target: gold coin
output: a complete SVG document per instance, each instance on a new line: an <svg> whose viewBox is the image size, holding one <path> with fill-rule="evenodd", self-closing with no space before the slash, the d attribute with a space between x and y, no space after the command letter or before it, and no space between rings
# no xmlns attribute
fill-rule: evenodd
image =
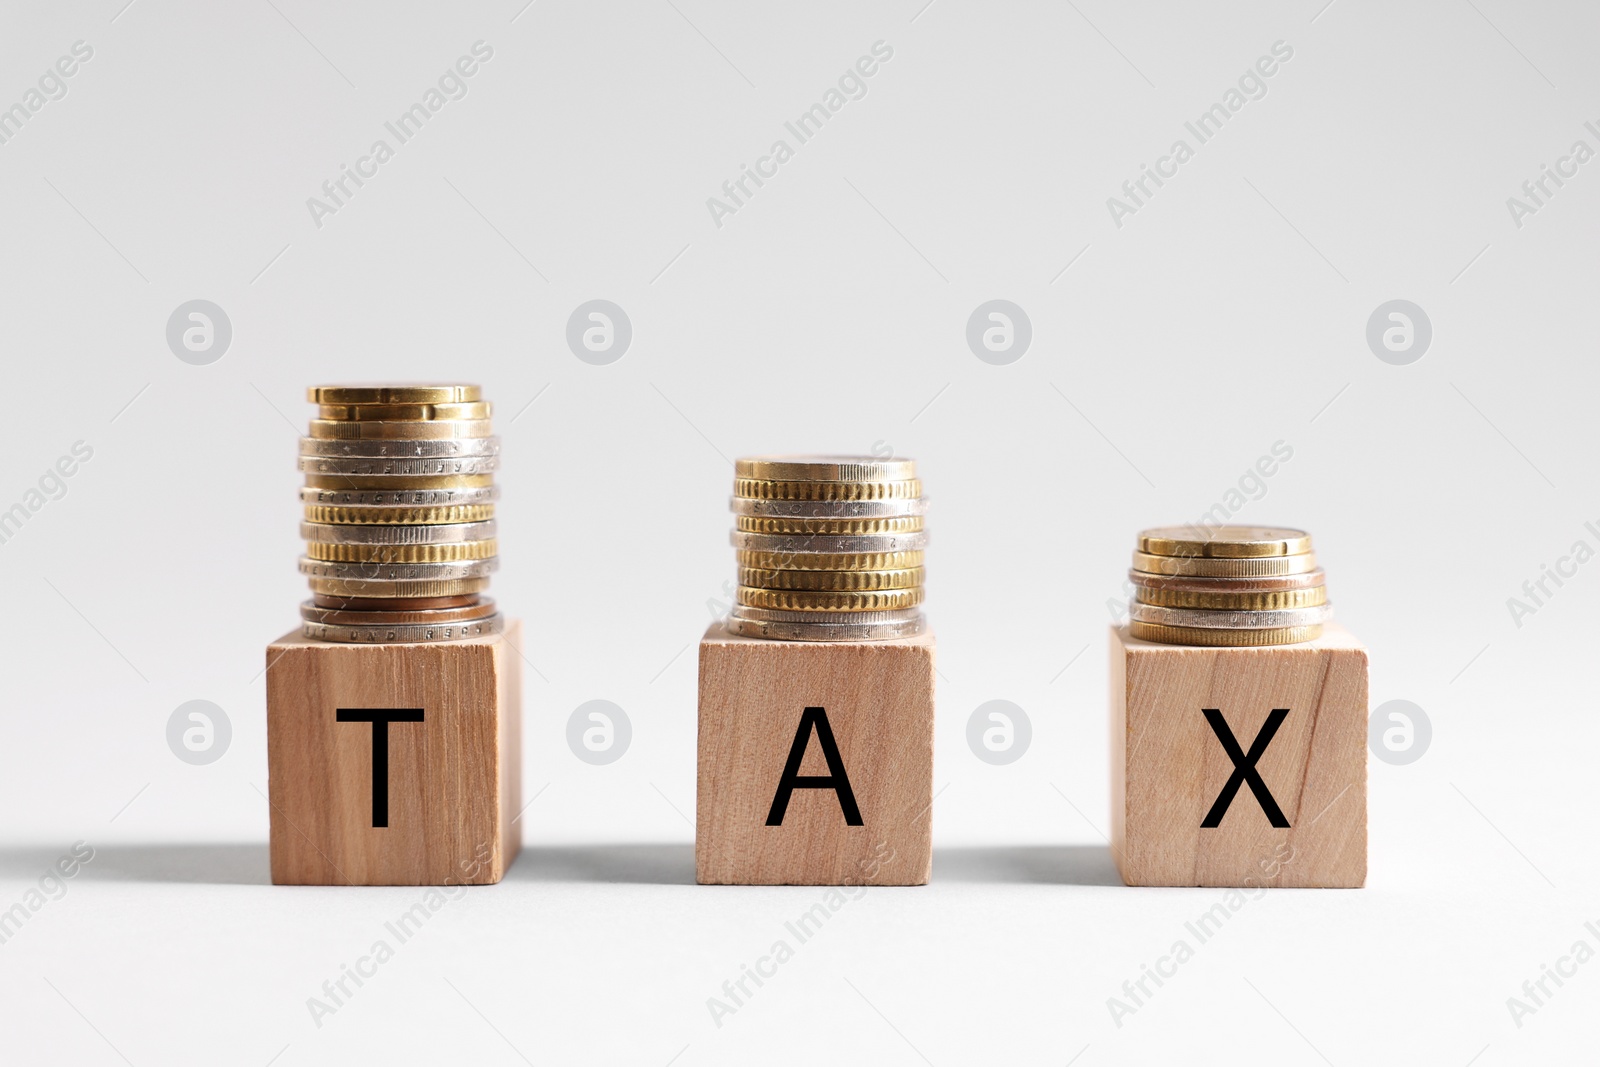
<svg viewBox="0 0 1600 1067"><path fill-rule="evenodd" d="M458 475L374 476L305 474L305 486L315 489L355 491L450 490L488 487L494 484L493 475Z"/></svg>
<svg viewBox="0 0 1600 1067"><path fill-rule="evenodd" d="M924 582L925 570L920 567L895 570L847 571L762 569L756 568L739 568L738 583L743 586L772 589L826 591L873 591L918 587Z"/></svg>
<svg viewBox="0 0 1600 1067"><path fill-rule="evenodd" d="M307 542L305 546L306 557L326 562L366 562L395 564L418 563L443 563L485 559L497 555L497 540L486 540L428 545L353 544L330 542Z"/></svg>
<svg viewBox="0 0 1600 1067"><path fill-rule="evenodd" d="M489 586L489 578L424 580L333 579L312 578L307 581L313 594L353 597L384 598L448 597L480 593Z"/></svg>
<svg viewBox="0 0 1600 1067"><path fill-rule="evenodd" d="M318 418L325 420L383 421L479 420L491 418L492 406L489 402L478 401L465 403L422 404L320 404Z"/></svg>
<svg viewBox="0 0 1600 1067"><path fill-rule="evenodd" d="M315 419L310 421L308 436L315 439L376 439L429 440L488 437L492 435L492 423L489 419L417 421L369 421Z"/></svg>
<svg viewBox="0 0 1600 1067"><path fill-rule="evenodd" d="M1128 572L1129 579L1138 587L1203 593L1278 592L1290 590L1302 590L1325 585L1326 575L1322 568L1318 567L1300 574L1243 578L1239 577L1210 577L1150 574L1134 570Z"/></svg>
<svg viewBox="0 0 1600 1067"><path fill-rule="evenodd" d="M1236 647L1293 644L1313 640L1320 636L1323 628L1321 624L1256 630L1240 629L1214 629L1171 626L1133 621L1129 623L1129 636L1142 640L1168 644Z"/></svg>
<svg viewBox="0 0 1600 1067"><path fill-rule="evenodd" d="M737 602L742 606L776 610L819 612L850 612L895 610L915 607L923 601L924 592L921 587L874 591L801 591L744 587L737 588Z"/></svg>
<svg viewBox="0 0 1600 1067"><path fill-rule="evenodd" d="M911 551L866 553L793 553L752 550L739 550L735 553L739 567L773 570L860 571L893 570L921 567L924 562L924 551Z"/></svg>
<svg viewBox="0 0 1600 1067"><path fill-rule="evenodd" d="M1234 577L1247 578L1305 573L1317 568L1316 556L1309 552L1296 555L1239 559L1221 558L1160 556L1137 551L1133 555L1133 570L1159 575L1179 575L1205 577Z"/></svg>
<svg viewBox="0 0 1600 1067"><path fill-rule="evenodd" d="M346 507L323 505L306 505L305 520L309 522L332 524L388 524L429 525L484 521L494 517L494 504L411 507Z"/></svg>
<svg viewBox="0 0 1600 1067"><path fill-rule="evenodd" d="M893 482L916 478L915 461L907 459L837 456L761 456L738 459L735 465L736 478L753 480L817 482Z"/></svg>
<svg viewBox="0 0 1600 1067"><path fill-rule="evenodd" d="M1289 610L1321 606L1327 603L1326 586L1278 591L1254 592L1249 591L1229 592L1205 592L1189 590L1138 586L1135 591L1138 603L1172 608L1235 611Z"/></svg>
<svg viewBox="0 0 1600 1067"><path fill-rule="evenodd" d="M741 532L780 535L877 535L921 532L924 528L924 519L920 516L907 516L888 518L856 519L764 517L736 515L736 529Z"/></svg>
<svg viewBox="0 0 1600 1067"><path fill-rule="evenodd" d="M1305 531L1289 528L1250 526L1190 526L1156 528L1143 531L1139 536L1139 548L1144 552L1157 555L1179 557L1248 558L1296 555L1311 551L1311 538Z"/></svg>
<svg viewBox="0 0 1600 1067"><path fill-rule="evenodd" d="M758 499L830 501L896 499L920 498L922 491L921 482L916 480L861 482L791 481L735 478L735 496Z"/></svg>
<svg viewBox="0 0 1600 1067"><path fill-rule="evenodd" d="M482 389L479 385L406 384L353 383L355 384L316 386L308 387L307 401L316 404L432 404L477 402L482 399Z"/></svg>

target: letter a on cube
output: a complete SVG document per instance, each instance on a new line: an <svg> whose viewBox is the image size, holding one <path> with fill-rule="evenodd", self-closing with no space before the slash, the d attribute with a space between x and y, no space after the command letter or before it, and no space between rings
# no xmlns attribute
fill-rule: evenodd
<svg viewBox="0 0 1600 1067"><path fill-rule="evenodd" d="M931 633L897 640L850 642L792 642L745 637L729 633L719 621L708 630L700 644L696 873L702 884L925 885L930 873L935 642Z"/></svg>

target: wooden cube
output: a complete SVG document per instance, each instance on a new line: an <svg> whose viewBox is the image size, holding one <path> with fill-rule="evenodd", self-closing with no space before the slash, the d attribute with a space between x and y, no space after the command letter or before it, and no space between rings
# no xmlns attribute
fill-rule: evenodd
<svg viewBox="0 0 1600 1067"><path fill-rule="evenodd" d="M1300 887L1361 887L1366 879L1368 662L1366 649L1342 627L1328 623L1319 639L1295 645L1231 648L1168 645L1133 639L1125 626L1111 630L1112 849L1124 882L1139 886Z"/></svg>
<svg viewBox="0 0 1600 1067"><path fill-rule="evenodd" d="M700 645L696 875L700 884L807 885L918 885L927 883L931 866L934 718L934 639L931 633L897 640L827 643L766 640L732 634L718 621L706 632Z"/></svg>
<svg viewBox="0 0 1600 1067"><path fill-rule="evenodd" d="M520 622L512 620L501 635L426 644L346 644L309 640L296 630L267 647L267 709L272 880L278 884L353 885L440 885L499 882L521 846L514 820L520 809Z"/></svg>

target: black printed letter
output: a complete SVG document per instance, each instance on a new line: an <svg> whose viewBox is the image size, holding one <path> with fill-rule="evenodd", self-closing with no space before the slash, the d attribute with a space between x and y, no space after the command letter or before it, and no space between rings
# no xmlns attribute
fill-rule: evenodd
<svg viewBox="0 0 1600 1067"><path fill-rule="evenodd" d="M336 722L370 722L372 726L372 824L375 828L388 826L388 725L392 722L424 722L424 709L337 709Z"/></svg>
<svg viewBox="0 0 1600 1067"><path fill-rule="evenodd" d="M1202 828L1217 828L1242 783L1248 784L1274 828L1289 828L1289 824L1256 768L1257 763L1288 713L1288 709L1273 709L1247 753L1242 753L1226 721L1219 709L1202 709L1207 720L1234 765L1234 769L1202 823Z"/></svg>
<svg viewBox="0 0 1600 1067"><path fill-rule="evenodd" d="M862 826L863 821L858 808L824 708L807 706L804 711L766 822L768 826L781 826L793 790L797 788L835 789L847 826ZM813 728L830 772L827 776L801 776L799 773Z"/></svg>

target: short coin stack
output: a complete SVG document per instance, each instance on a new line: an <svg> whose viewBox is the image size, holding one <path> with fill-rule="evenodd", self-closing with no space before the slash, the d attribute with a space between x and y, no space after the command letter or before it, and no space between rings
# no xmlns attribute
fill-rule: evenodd
<svg viewBox="0 0 1600 1067"><path fill-rule="evenodd" d="M732 543L737 551L738 577L737 600L728 622L729 630L745 636L794 641L859 641L908 637L922 632L926 500L912 460L821 456L744 458L736 462Z"/></svg>
<svg viewBox="0 0 1600 1067"><path fill-rule="evenodd" d="M1216 646L1290 645L1317 638L1332 610L1326 598L1325 577L1311 549L1311 538L1303 531L1285 528L1239 526L1154 528L1141 532L1130 575L1137 601L1130 606L1130 636L1159 643Z"/></svg>
<svg viewBox="0 0 1600 1067"><path fill-rule="evenodd" d="M308 544L299 569L308 576L313 597L302 606L303 634L312 639L348 642L436 642L493 634L502 628L494 601L482 594L497 563L494 472L499 462L500 439L491 435L490 408L476 385L344 385L310 387L307 399L320 408L300 446L299 466L304 475L302 536Z"/></svg>

